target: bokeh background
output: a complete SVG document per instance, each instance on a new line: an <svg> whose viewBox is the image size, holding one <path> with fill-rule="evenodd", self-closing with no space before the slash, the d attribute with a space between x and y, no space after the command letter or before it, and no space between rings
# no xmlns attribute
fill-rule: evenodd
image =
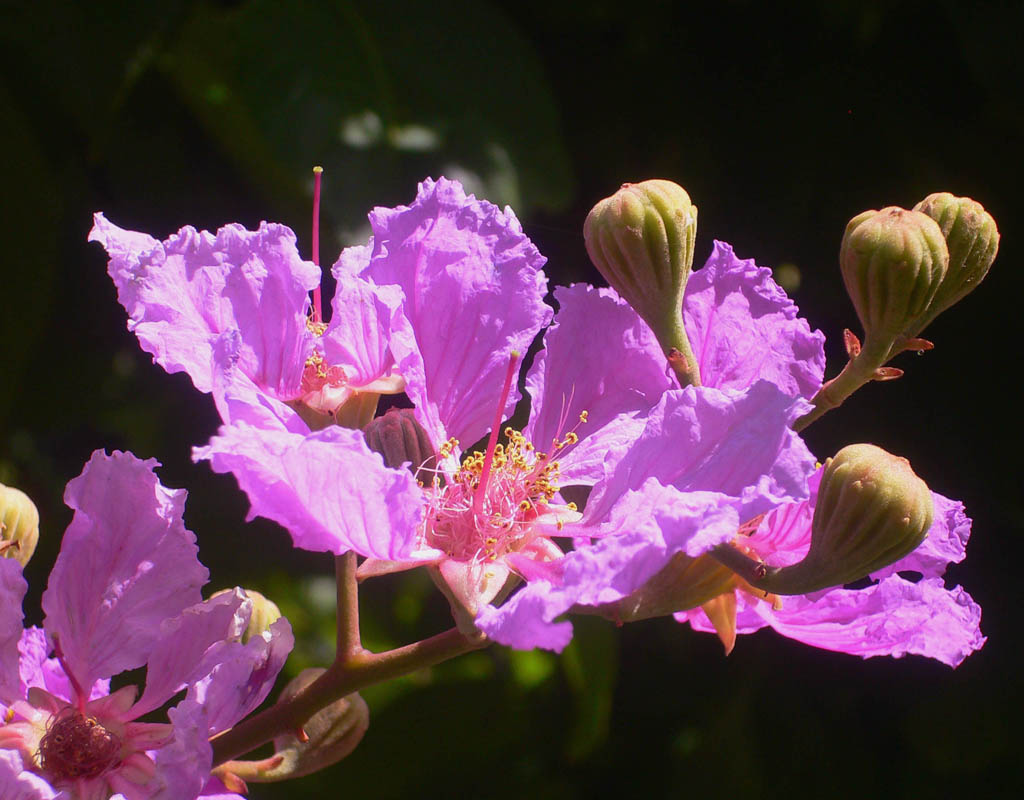
<svg viewBox="0 0 1024 800"><path fill-rule="evenodd" d="M285 532L266 521L244 522L247 503L231 479L190 463L190 449L217 430L212 401L152 364L126 329L100 246L85 243L93 211L162 239L185 224L214 229L225 222L282 221L294 227L308 255L312 164L325 166L324 261L330 264L341 245L365 240L369 208L410 202L420 178L445 174L492 202L511 205L548 261L552 283L601 280L585 258L580 226L590 206L625 182L664 176L685 185L700 209L697 263L703 263L716 237L776 271L813 326L827 333L830 376L842 365L841 330L857 322L843 292L835 256L846 220L863 209L912 204L934 190L978 198L998 219L1003 237L998 261L982 287L926 331L936 350L898 358L905 379L867 387L806 433L822 459L846 443L869 440L907 457L935 490L964 500L975 525L967 561L949 571L983 606L987 646L955 671L920 658L862 660L800 646L768 631L743 639L726 659L717 640L664 619L618 628L585 619L563 656L492 649L363 693L372 708L371 730L353 756L325 773L280 786L251 786L252 798L357 797L586 798L612 796L797 797L944 797L969 788L989 797L1021 788L1021 548L1020 406L1014 374L1020 367L1022 79L1018 37L1024 20L1021 3L830 1L779 4L730 0L715 3L402 0L303 2L5 2L0 5L0 143L4 241L0 251L0 480L28 490L41 509L44 533L28 574L27 618L40 622L39 599L69 516L60 495L94 448L121 448L161 460L164 484L190 489L187 517L217 588L240 583L272 596L289 615L301 642L287 670L328 662L333 644L331 558L292 550ZM366 642L382 649L446 628L446 605L422 576L377 581L362 593Z"/></svg>

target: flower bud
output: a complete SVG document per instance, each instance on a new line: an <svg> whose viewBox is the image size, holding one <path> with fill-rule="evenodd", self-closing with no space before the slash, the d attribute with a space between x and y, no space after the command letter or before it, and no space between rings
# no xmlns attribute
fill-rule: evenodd
<svg viewBox="0 0 1024 800"><path fill-rule="evenodd" d="M635 184L624 184L618 192L596 204L587 217L584 226L584 240L589 257L605 279L633 308L652 330L683 383L699 384L697 365L683 327L682 304L684 291L692 265L698 211L683 188L668 180L649 180Z"/></svg>
<svg viewBox="0 0 1024 800"><path fill-rule="evenodd" d="M303 725L302 731L278 736L274 738L275 756L284 757L278 766L258 776L246 776L247 780L258 782L278 781L303 776L333 765L351 753L362 739L369 725L369 712L367 704L358 693L353 693L320 710ZM278 703L289 701L327 671L322 668L306 668L283 689Z"/></svg>
<svg viewBox="0 0 1024 800"><path fill-rule="evenodd" d="M960 300L974 289L986 275L997 253L1000 236L995 221L980 203L965 197L957 197L949 193L933 193L914 206L914 210L921 212L935 220L946 240L949 256L949 267L933 301L931 318Z"/></svg>
<svg viewBox="0 0 1024 800"><path fill-rule="evenodd" d="M39 531L39 515L36 507L30 498L20 490L0 484L0 556L14 558L24 567L33 555L38 541Z"/></svg>
<svg viewBox="0 0 1024 800"><path fill-rule="evenodd" d="M415 476L420 470L430 471L436 467L436 454L426 431L416 420L412 409L399 409L391 408L382 416L373 419L363 430L370 449L381 454L387 467L400 468L406 463Z"/></svg>
<svg viewBox="0 0 1024 800"><path fill-rule="evenodd" d="M269 629L272 624L282 617L282 613L276 604L257 591L246 589L241 589L252 604L252 609L248 624L241 638L242 643L246 643L255 636L260 636ZM226 589L214 593L210 599L232 592L232 590Z"/></svg>
<svg viewBox="0 0 1024 800"><path fill-rule="evenodd" d="M825 463L812 521L812 537L809 552L800 563L778 569L769 568L764 580L756 583L757 587L779 594L802 594L855 581L902 558L920 545L932 524L934 505L929 487L912 470L908 461L871 444L856 444L845 447Z"/></svg>
<svg viewBox="0 0 1024 800"><path fill-rule="evenodd" d="M949 258L945 240L937 223L924 213L892 207L877 211L867 211L855 217L848 223L840 248L840 265L845 285L865 332L864 349L873 360L882 363L890 356L895 342L916 336L926 322L932 302L947 270Z"/></svg>

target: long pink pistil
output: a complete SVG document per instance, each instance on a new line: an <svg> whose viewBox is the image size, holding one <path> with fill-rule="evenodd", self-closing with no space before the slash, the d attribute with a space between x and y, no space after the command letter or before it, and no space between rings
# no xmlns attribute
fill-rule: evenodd
<svg viewBox="0 0 1024 800"><path fill-rule="evenodd" d="M518 351L512 350L509 356L509 362L502 391L500 397L485 453L485 458L478 487L474 495L473 506L474 513L478 515L482 513L482 504L486 493L504 410L516 372L520 355Z"/></svg>
<svg viewBox="0 0 1024 800"><path fill-rule="evenodd" d="M312 259L314 264L320 267L319 242L319 220L321 189L321 180L323 169L320 165L313 167L314 179L312 231ZM321 289L319 285L313 289L313 323L322 323L322 310Z"/></svg>

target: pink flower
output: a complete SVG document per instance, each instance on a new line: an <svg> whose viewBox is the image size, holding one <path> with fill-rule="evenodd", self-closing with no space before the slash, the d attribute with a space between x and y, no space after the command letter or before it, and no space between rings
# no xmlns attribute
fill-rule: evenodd
<svg viewBox="0 0 1024 800"><path fill-rule="evenodd" d="M97 450L79 477L69 483L64 499L75 512L43 596L44 628L21 629L21 603L27 587L16 562L0 558L0 770L5 786L18 786L24 797L49 798L57 793L78 800L101 800L117 793L130 800L197 797L209 776L212 757L207 738L253 710L267 694L293 642L287 621L279 620L264 638L255 637L244 647L238 640L248 621L251 605L240 590L203 603L199 592L209 574L198 561L194 537L181 520L186 492L163 488L152 471L156 464L119 451L109 456ZM136 686L126 686L108 695L109 676L147 665L147 684L140 698ZM171 724L137 722L187 687L187 699L171 712ZM184 710L201 689L207 698L203 717Z"/></svg>
<svg viewBox="0 0 1024 800"><path fill-rule="evenodd" d="M820 382L823 365L822 343L762 267L735 258L728 246L718 245L705 270L695 274L686 314L708 365L709 387L678 391L651 332L614 292L581 285L555 291L560 308L525 382L532 398L529 422L499 450L493 438L478 456L464 458L459 443L496 433L514 405L517 364L509 365L509 351L523 350L551 315L541 301L544 284L538 257L511 215L460 193L450 184L425 182L414 206L373 212L374 238L369 246L344 251L334 271L399 288L416 346L400 359L417 418L441 451L441 481L420 474L421 487L407 470L387 468L358 432L334 428L307 434L240 424L228 425L196 456L210 460L214 470L234 472L257 514L281 522L301 547L341 552L351 549L375 560L362 568L369 571L429 564L454 605L499 640L520 647L565 647L572 627L553 618L586 598L631 591L681 549L701 552L734 535L740 514L756 513L804 495L813 459L788 426ZM559 495L560 487L597 485L583 521ZM519 578L531 584L498 610L487 610ZM575 538L576 552L566 559L558 538ZM663 503L672 503L675 513L661 513Z"/></svg>
<svg viewBox="0 0 1024 800"><path fill-rule="evenodd" d="M908 654L928 656L954 667L986 642L979 629L981 609L961 586L947 589L942 578L948 565L963 560L972 522L964 513L963 504L934 493L935 517L924 543L901 560L873 574L871 585L856 589L837 587L807 595L766 599L746 590L736 589L736 632L746 634L768 626L787 637L821 648L868 657L886 655L898 658ZM820 471L811 480L811 499L781 506L761 519L753 532L742 537L744 547L774 567L800 562L810 546L811 525ZM696 630L711 631L716 629L703 610L695 609L676 614L676 620L689 622Z"/></svg>

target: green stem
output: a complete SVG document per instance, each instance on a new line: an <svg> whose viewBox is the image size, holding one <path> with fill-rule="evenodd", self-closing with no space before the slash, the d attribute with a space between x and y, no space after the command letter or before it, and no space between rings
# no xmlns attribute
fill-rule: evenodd
<svg viewBox="0 0 1024 800"><path fill-rule="evenodd" d="M801 432L812 423L829 411L839 406L860 387L877 378L877 370L886 360L867 355L868 350L863 350L848 361L848 362L836 377L826 382L811 400L814 410L794 421L793 428L796 432Z"/></svg>
<svg viewBox="0 0 1024 800"><path fill-rule="evenodd" d="M674 319L668 320L664 326L660 326L654 330L667 330L668 334L660 343L664 350L666 357L678 380L681 388L692 385L701 386L701 380L698 362L688 338L684 327L681 312L676 311Z"/></svg>

